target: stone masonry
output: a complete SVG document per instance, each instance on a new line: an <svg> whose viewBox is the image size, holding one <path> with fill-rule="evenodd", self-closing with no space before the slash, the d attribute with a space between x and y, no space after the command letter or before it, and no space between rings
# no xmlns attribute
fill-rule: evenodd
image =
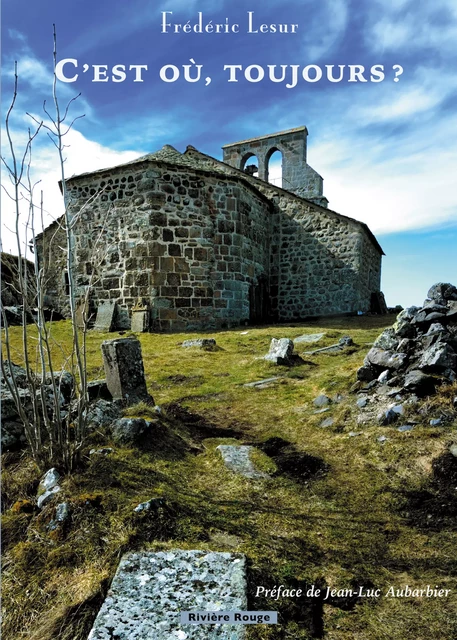
<svg viewBox="0 0 457 640"><path fill-rule="evenodd" d="M269 160L275 151L280 151L282 155L282 186L289 191L325 207L329 202L323 195L323 178L307 164L307 140L308 132L306 127L302 126L285 132L276 133L241 141L223 146L223 161L244 171L247 160L255 156L258 162L258 175L264 182L269 182Z"/></svg>
<svg viewBox="0 0 457 640"><path fill-rule="evenodd" d="M311 316L354 313L370 310L371 293L379 291L382 249L366 225L316 204L322 196L322 182L312 185L305 179L309 200L248 174L238 167L215 159L189 146L183 154L167 144L162 150L120 166L70 178L67 182L70 198L69 208L74 220L74 247L77 293L82 296L89 288L92 313L103 300L117 303L116 326L120 329L130 329L132 308L148 309L150 330L173 331L225 328L246 323L298 320ZM39 255L48 277L47 300L61 312L68 313L68 283L62 230L56 222L37 237ZM306 168L306 128L259 139L284 150L283 166L292 161L295 153L304 161L295 170ZM232 163L249 145L224 147L224 157L230 152Z"/></svg>

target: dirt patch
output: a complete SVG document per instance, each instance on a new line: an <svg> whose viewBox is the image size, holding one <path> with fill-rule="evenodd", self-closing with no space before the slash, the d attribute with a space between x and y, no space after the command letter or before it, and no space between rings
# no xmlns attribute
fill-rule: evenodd
<svg viewBox="0 0 457 640"><path fill-rule="evenodd" d="M432 464L432 473L431 477L421 490L406 493L407 504L405 510L408 514L408 518L413 526L430 530L457 530L457 459L452 454L447 452L435 459Z"/></svg>
<svg viewBox="0 0 457 640"><path fill-rule="evenodd" d="M278 470L274 475L283 475L294 479L300 482L305 482L311 479L316 479L323 476L328 472L329 466L320 458L297 450L294 445L279 437L274 437L257 446L265 453L272 458L276 465Z"/></svg>
<svg viewBox="0 0 457 640"><path fill-rule="evenodd" d="M234 438L239 439L243 437L242 431L236 428L222 428L209 421L205 417L186 408L177 402L173 402L162 406L168 418L181 424L187 431L194 441L200 442L208 438Z"/></svg>
<svg viewBox="0 0 457 640"><path fill-rule="evenodd" d="M286 585L283 578L266 573L254 567L250 567L248 574L248 602L251 610L278 611L278 622L293 621L300 625L313 638L324 638L323 607L323 602L321 598L307 597L306 594L311 585L292 577L288 577ZM303 596L297 597L287 597L271 598L261 594L257 596L258 587L263 586L269 589L282 584L284 588L297 590L301 588ZM315 585L325 591L323 582Z"/></svg>

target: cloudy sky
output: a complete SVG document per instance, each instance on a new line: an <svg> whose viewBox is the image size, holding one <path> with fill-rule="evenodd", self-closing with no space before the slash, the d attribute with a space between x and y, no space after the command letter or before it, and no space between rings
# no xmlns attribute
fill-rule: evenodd
<svg viewBox="0 0 457 640"><path fill-rule="evenodd" d="M382 286L389 305L421 303L429 286L440 279L457 283L457 5L455 0L420 2L413 0L268 0L136 0L126 1L50 0L34 3L25 0L3 0L3 110L11 97L14 61L18 62L19 94L10 125L19 150L32 123L25 112L47 121L42 109L44 99L52 107L53 22L57 29L58 60L73 59L63 69L66 78L78 76L75 82L57 83L62 105L80 92L81 96L71 106L71 117L82 115L66 138L66 176L118 164L170 144L183 152L188 143L220 159L222 144L303 125L308 127L308 161L324 178L324 192L332 209L368 223L385 250ZM56 185L59 175L55 151L44 131L33 145L33 181L41 180L35 191L43 189L46 213L56 217L62 210ZM3 249L13 252L11 204L2 194ZM186 82L183 67L192 62L203 66L201 82ZM229 25L230 33L198 33L200 11L202 25ZM159 75L165 65L174 65L180 72L176 82L165 82ZM126 80L113 82L113 66L126 65ZM289 25L288 33L262 32L262 25ZM285 72L286 82L271 82L268 65L275 65L276 78ZM224 65L242 65L233 83ZM246 77L256 80L262 67L266 76L258 82L249 82ZM296 87L292 79L293 67L299 72ZM189 24L190 33L174 26ZM164 77L170 79L174 71L170 66ZM3 155L9 153L3 137ZM143 64L147 69L128 69Z"/></svg>

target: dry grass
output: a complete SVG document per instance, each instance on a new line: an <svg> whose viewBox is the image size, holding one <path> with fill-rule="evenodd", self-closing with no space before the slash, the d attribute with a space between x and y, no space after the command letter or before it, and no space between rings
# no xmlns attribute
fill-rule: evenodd
<svg viewBox="0 0 457 640"><path fill-rule="evenodd" d="M454 640L457 636L457 563L455 557L457 511L436 467L450 441L456 441L455 416L441 428L428 427L430 415L417 417L421 422L412 432L400 433L393 427L356 427L355 397L348 392L368 347L383 327L391 324L393 318L348 318L327 320L291 327L280 326L243 329L213 333L221 350L209 352L181 348L180 343L193 335L140 335L149 390L163 410L162 426L147 452L118 447L105 435L93 435L97 446L114 446L110 456L86 457L81 468L63 482L61 497L72 504L72 523L64 537L55 541L45 530L54 513L52 504L40 514L13 511L16 500L33 500L39 475L25 455L7 457L4 463L4 530L6 534L3 580L4 640L86 640L93 619L123 551L134 548L205 548L241 551L248 556L252 585L322 584L346 587L368 583L383 590L389 586L438 584L453 590L450 599L382 598L361 602L349 609L344 603L296 602L290 599L251 601L252 608L279 610L281 625L249 628L250 640L304 639L313 637L309 620L314 616L315 637L321 623L326 638L334 640ZM282 469L280 460L255 453L259 466L273 473L270 479L254 482L237 476L225 468L215 446L221 443L260 443L275 436L290 442L288 451L321 462L325 471L306 478L295 477ZM271 337L291 337L323 331L327 334L317 346L328 346L349 333L356 343L343 354L304 355L305 364L289 369L270 365L259 357L267 352ZM100 342L114 335L91 333L88 342L88 371L92 379L102 377ZM135 505L153 497L164 497L165 507L151 519L133 514ZM450 411L455 384L427 403L431 416ZM320 393L345 396L326 413L315 415L312 400ZM70 335L68 322L54 323L56 357L62 354ZM245 383L278 375L283 379L263 389L243 387ZM152 418L150 407L136 406L128 414ZM320 428L321 419L333 416L333 427ZM416 501L422 491L428 513ZM389 437L384 446L376 440L381 433ZM348 437L350 430L363 431L361 437Z"/></svg>

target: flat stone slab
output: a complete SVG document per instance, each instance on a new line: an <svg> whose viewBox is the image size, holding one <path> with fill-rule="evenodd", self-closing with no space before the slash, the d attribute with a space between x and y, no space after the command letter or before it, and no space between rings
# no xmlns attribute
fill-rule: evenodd
<svg viewBox="0 0 457 640"><path fill-rule="evenodd" d="M255 387L272 383L277 381L281 379L281 377L273 377L253 382L244 384L243 386L246 387Z"/></svg>
<svg viewBox="0 0 457 640"><path fill-rule="evenodd" d="M310 344L319 342L326 334L324 333L316 333L314 334L305 334L296 338L293 339L294 344L299 344L301 343Z"/></svg>
<svg viewBox="0 0 457 640"><path fill-rule="evenodd" d="M149 313L147 309L142 310L133 310L131 320L131 331L135 333L140 333L148 331L149 325Z"/></svg>
<svg viewBox="0 0 457 640"><path fill-rule="evenodd" d="M114 319L116 308L116 303L113 301L100 301L97 311L96 319L95 324L93 328L94 331L107 332L112 331L114 324Z"/></svg>
<svg viewBox="0 0 457 640"><path fill-rule="evenodd" d="M196 550L176 550L164 552L130 552L122 558L110 588L89 635L88 640L205 640L243 640L245 636L245 625L193 625L180 623L180 613L186 611L242 611L247 609L246 561L242 554Z"/></svg>
<svg viewBox="0 0 457 640"><path fill-rule="evenodd" d="M204 350L215 350L217 345L215 338L205 338L201 339L191 339L183 341L181 346L185 348L200 348Z"/></svg>
<svg viewBox="0 0 457 640"><path fill-rule="evenodd" d="M247 445L242 445L238 446L234 445L220 445L216 448L221 452L222 457L227 468L245 477L255 479L267 478L270 476L266 473L258 470L251 461L250 454L254 447Z"/></svg>

